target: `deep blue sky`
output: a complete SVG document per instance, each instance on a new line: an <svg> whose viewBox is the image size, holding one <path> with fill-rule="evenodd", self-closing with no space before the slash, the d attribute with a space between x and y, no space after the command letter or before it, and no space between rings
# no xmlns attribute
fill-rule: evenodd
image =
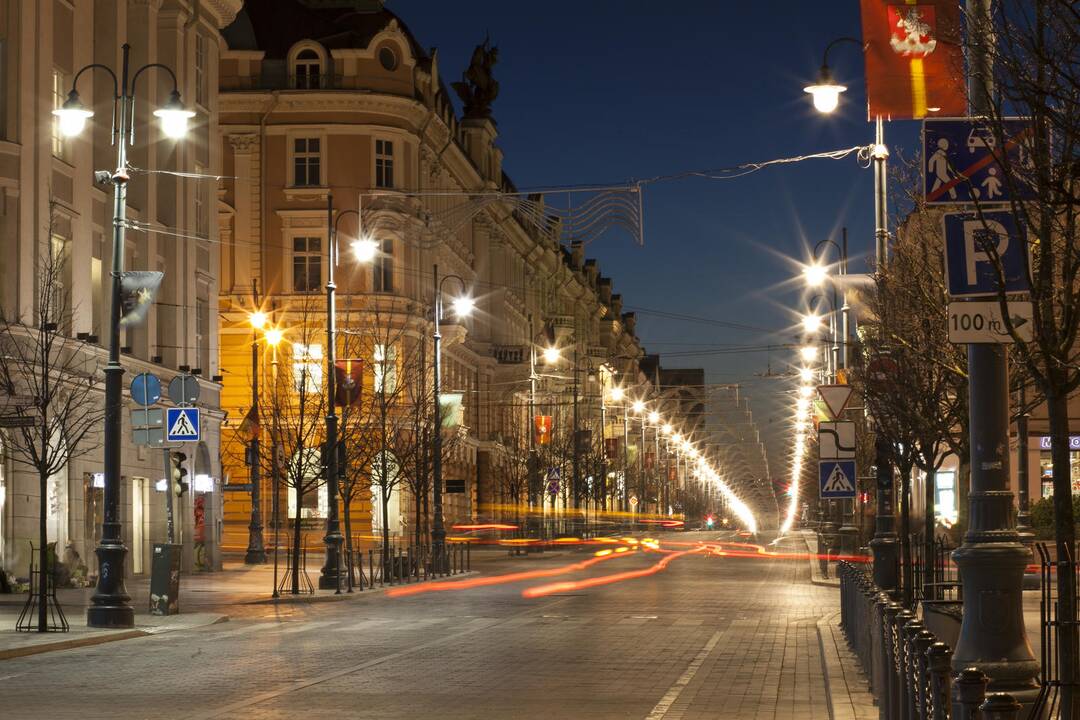
<svg viewBox="0 0 1080 720"><path fill-rule="evenodd" d="M869 143L874 131L866 119L861 53L855 44L838 45L829 58L836 78L850 87L833 116L818 116L802 89L814 79L826 44L837 36L861 37L858 0L809 3L800 0L722 1L582 0L575 2L392 0L386 4L407 23L424 46L439 48L440 72L447 83L459 78L475 45L489 32L501 55L494 72L502 87L494 108L506 170L519 187L615 181L806 154ZM721 344L752 345L790 343L800 296L792 282L799 270L791 261L807 257L807 246L848 227L852 273L865 270L864 257L872 251L872 175L852 158L840 161L818 160L771 168L732 181L695 179L649 186L645 196L646 235L644 248L614 232L587 247L628 305L771 328L773 334L756 334L707 323L675 322L639 312L638 333L648 351L661 353L663 365L706 367L708 383L742 383L769 447L772 475L781 477L786 450L780 430L787 419L786 381L759 377L769 369L782 372L793 357L790 351L663 357L665 353L710 349ZM910 152L917 138L917 123L891 122L886 131L891 150Z"/></svg>

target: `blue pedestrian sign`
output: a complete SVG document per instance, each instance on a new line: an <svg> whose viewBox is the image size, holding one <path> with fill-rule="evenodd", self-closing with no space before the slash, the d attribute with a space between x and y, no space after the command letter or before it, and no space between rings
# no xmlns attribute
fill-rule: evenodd
<svg viewBox="0 0 1080 720"><path fill-rule="evenodd" d="M1006 118L992 125L979 118L935 118L925 120L923 126L923 163L924 197L927 205L990 203L1033 200L1035 195L1033 186L1021 180L1033 167L1031 144L1033 125L1028 118Z"/></svg>
<svg viewBox="0 0 1080 720"><path fill-rule="evenodd" d="M200 440L200 414L198 408L190 407L175 407L166 409L166 427L167 431L166 440L170 442L196 442Z"/></svg>
<svg viewBox="0 0 1080 720"><path fill-rule="evenodd" d="M842 460L838 461L819 461L819 479L820 497L828 499L851 498L856 498L856 464L854 460Z"/></svg>
<svg viewBox="0 0 1080 720"><path fill-rule="evenodd" d="M1029 256L1025 234L1012 212L985 210L981 213L947 213L943 216L946 257L946 272L949 294L954 297L995 295L999 292L998 269L999 262L1004 282L1004 291L1008 293L1024 293L1030 291Z"/></svg>

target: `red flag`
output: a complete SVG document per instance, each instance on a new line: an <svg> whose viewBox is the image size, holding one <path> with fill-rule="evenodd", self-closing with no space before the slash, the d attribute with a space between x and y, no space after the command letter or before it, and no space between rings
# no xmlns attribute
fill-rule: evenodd
<svg viewBox="0 0 1080 720"><path fill-rule="evenodd" d="M361 397L363 376L362 371L362 361L358 359L335 360L335 404L339 406L351 406L359 404Z"/></svg>
<svg viewBox="0 0 1080 720"><path fill-rule="evenodd" d="M606 455L608 459L620 457L621 452L620 448L621 446L621 438L606 438L604 442Z"/></svg>
<svg viewBox="0 0 1080 720"><path fill-rule="evenodd" d="M967 104L958 0L861 0L869 116L902 119L922 118L928 114L940 116L966 116Z"/></svg>
<svg viewBox="0 0 1080 720"><path fill-rule="evenodd" d="M536 443L540 445L546 445L550 443L553 424L552 416L538 415L534 417L534 425L536 436Z"/></svg>

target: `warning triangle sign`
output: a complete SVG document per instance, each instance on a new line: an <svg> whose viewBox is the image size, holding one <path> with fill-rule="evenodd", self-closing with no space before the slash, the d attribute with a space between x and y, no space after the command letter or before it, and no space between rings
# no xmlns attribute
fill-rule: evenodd
<svg viewBox="0 0 1080 720"><path fill-rule="evenodd" d="M852 393L852 386L844 385L822 385L817 387L819 395L834 419L838 418L846 406Z"/></svg>
<svg viewBox="0 0 1080 720"><path fill-rule="evenodd" d="M194 436L198 435L198 433L192 424L189 418L188 413L184 412L177 413L177 418L169 429L168 434L173 437Z"/></svg>
<svg viewBox="0 0 1080 720"><path fill-rule="evenodd" d="M854 481L846 475L841 464L834 464L833 469L822 487L822 491L828 493L855 493Z"/></svg>

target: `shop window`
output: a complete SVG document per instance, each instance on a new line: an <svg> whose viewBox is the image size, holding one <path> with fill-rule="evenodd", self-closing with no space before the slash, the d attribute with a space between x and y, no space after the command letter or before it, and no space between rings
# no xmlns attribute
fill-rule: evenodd
<svg viewBox="0 0 1080 720"><path fill-rule="evenodd" d="M935 474L935 515L943 525L950 526L957 521L958 515L956 488L956 471L940 471Z"/></svg>

